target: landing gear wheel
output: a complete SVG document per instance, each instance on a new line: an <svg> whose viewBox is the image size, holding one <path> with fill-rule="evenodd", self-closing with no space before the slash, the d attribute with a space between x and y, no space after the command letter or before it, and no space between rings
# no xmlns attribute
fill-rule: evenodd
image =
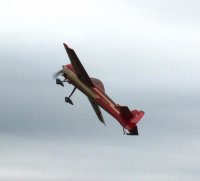
<svg viewBox="0 0 200 181"><path fill-rule="evenodd" d="M63 81L61 81L61 80L57 78L56 80L56 84L58 84L64 87Z"/></svg>
<svg viewBox="0 0 200 181"><path fill-rule="evenodd" d="M69 103L69 104L73 105L73 104L72 100L68 97L65 97L65 102Z"/></svg>

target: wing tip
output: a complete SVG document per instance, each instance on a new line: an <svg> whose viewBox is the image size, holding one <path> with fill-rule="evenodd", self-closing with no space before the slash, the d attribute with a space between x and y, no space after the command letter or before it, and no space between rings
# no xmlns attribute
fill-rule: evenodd
<svg viewBox="0 0 200 181"><path fill-rule="evenodd" d="M71 48L65 43L63 43L64 47L67 49L71 49L72 50L72 48Z"/></svg>
<svg viewBox="0 0 200 181"><path fill-rule="evenodd" d="M68 45L64 43L63 42L64 47L68 48Z"/></svg>

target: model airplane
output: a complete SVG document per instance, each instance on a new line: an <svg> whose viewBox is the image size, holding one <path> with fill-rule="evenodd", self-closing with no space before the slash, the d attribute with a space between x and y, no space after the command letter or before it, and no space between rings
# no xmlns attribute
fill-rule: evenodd
<svg viewBox="0 0 200 181"><path fill-rule="evenodd" d="M104 86L102 82L98 79L89 77L88 73L86 71L82 65L74 50L70 48L65 44L64 45L64 46L71 62L71 64L65 65L64 64L62 70L58 71L54 76L56 79L56 83L64 87L64 83L67 82L75 87L74 88L72 92L69 96L70 97L65 97L65 102L69 103L69 104L73 105L73 103L71 99L70 99L76 89L78 89L84 94L87 96L99 120L104 124L105 124L100 108L101 107L111 115L120 123L123 128L124 134L131 135L138 135L137 123L138 123L143 116L145 112L136 110L130 111L128 107L126 106L119 106L121 105L115 103L105 92ZM65 80L61 80L57 78L59 75L63 76Z"/></svg>

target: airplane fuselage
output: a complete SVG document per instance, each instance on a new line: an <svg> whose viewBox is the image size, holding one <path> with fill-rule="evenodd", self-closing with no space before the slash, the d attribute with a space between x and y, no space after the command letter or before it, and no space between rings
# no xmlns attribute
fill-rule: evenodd
<svg viewBox="0 0 200 181"><path fill-rule="evenodd" d="M97 95L87 86L79 79L75 72L72 71L68 66L64 66L63 70L65 78L70 81L68 82L72 84L76 87L83 93L87 96L93 99L96 99Z"/></svg>
<svg viewBox="0 0 200 181"><path fill-rule="evenodd" d="M65 66L64 66L63 70L64 76L69 82L71 84L78 88L81 92L93 100L101 107L107 112L111 115L116 119L118 120L118 121L124 128L129 129L129 126L127 125L127 121L126 121L121 117L120 112L117 108L118 105L113 102L105 93L96 87L92 87L92 88L87 86L80 80L76 74L72 69L70 64Z"/></svg>

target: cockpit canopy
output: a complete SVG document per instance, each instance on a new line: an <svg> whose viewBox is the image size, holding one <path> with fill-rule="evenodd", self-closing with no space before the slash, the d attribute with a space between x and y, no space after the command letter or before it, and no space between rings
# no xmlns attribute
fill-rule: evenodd
<svg viewBox="0 0 200 181"><path fill-rule="evenodd" d="M104 92L105 92L105 89L103 84L100 80L95 78L91 78L92 81L95 86L99 88Z"/></svg>

